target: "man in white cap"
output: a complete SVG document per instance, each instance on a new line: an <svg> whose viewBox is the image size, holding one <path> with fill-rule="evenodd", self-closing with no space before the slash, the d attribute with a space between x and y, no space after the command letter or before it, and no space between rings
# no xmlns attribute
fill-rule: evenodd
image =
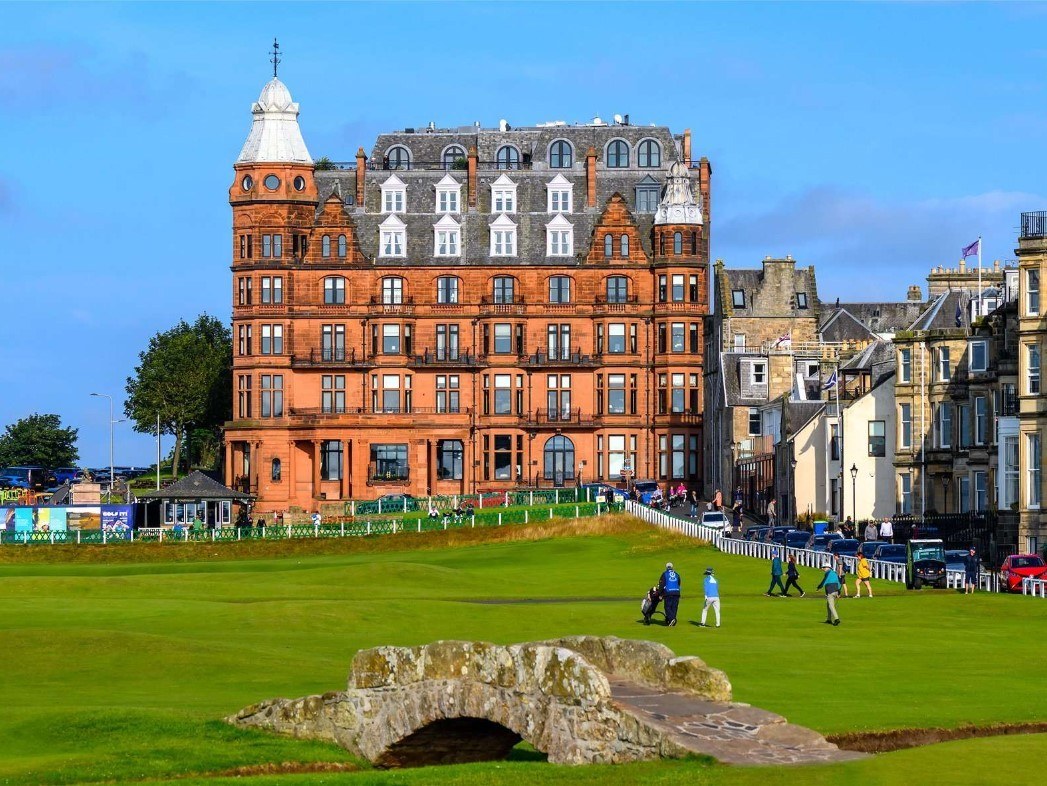
<svg viewBox="0 0 1047 786"><path fill-rule="evenodd" d="M836 602L839 597L840 587L840 578L833 568L831 563L827 561L823 565L824 577L816 588L821 590L824 586L827 604L827 618L824 624L831 624L837 627L841 622L836 607Z"/></svg>
<svg viewBox="0 0 1047 786"><path fill-rule="evenodd" d="M665 619L668 626L676 626L678 608L681 592L681 579L679 575L674 569L672 562L667 562L665 571L661 574L658 584L659 591L663 598Z"/></svg>

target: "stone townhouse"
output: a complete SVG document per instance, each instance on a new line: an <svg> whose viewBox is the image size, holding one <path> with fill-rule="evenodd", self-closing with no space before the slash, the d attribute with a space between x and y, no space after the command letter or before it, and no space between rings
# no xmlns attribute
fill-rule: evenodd
<svg viewBox="0 0 1047 786"><path fill-rule="evenodd" d="M252 130L235 164L229 198L233 213L232 262L234 357L234 415L226 430L227 481L258 495L259 510L285 510L392 493L447 494L646 477L698 486L701 481L703 318L707 313L711 166L692 154L690 132L595 119L590 124L409 129L380 135L368 154L361 148L350 163L313 162L298 125L299 107L275 77L252 106Z"/></svg>
<svg viewBox="0 0 1047 786"><path fill-rule="evenodd" d="M1019 512L1019 545L1024 551L1036 552L1042 550L1047 540L1047 512L1044 508L1044 481L1042 469L1047 438L1047 401L1042 384L1042 356L1047 346L1047 311L1041 298L1041 282L1047 273L1047 211L1022 213L1017 250L1019 274L1018 323L1018 432L1016 436L1019 465L1017 484L1017 505Z"/></svg>

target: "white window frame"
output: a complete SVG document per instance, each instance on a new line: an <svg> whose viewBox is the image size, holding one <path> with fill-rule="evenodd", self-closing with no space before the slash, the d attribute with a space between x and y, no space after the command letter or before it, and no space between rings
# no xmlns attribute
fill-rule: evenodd
<svg viewBox="0 0 1047 786"><path fill-rule="evenodd" d="M755 360L750 365L750 383L753 385L767 385L767 360ZM759 372L760 379L758 379L757 368Z"/></svg>
<svg viewBox="0 0 1047 786"><path fill-rule="evenodd" d="M938 381L947 382L951 381L951 352L949 347L940 347L937 352L938 356Z"/></svg>
<svg viewBox="0 0 1047 786"><path fill-rule="evenodd" d="M490 257L516 257L517 243L517 226L506 214L501 214L490 226Z"/></svg>
<svg viewBox="0 0 1047 786"><path fill-rule="evenodd" d="M1026 461L1026 492L1025 496L1028 510L1039 510L1041 503L1041 445L1039 432L1025 433Z"/></svg>
<svg viewBox="0 0 1047 786"><path fill-rule="evenodd" d="M988 498L987 475L985 471L976 470L972 472L972 484L971 482L972 495L971 500L972 510L976 512L983 511L988 509Z"/></svg>
<svg viewBox="0 0 1047 786"><path fill-rule="evenodd" d="M908 472L900 472L898 476L899 497L900 505L899 513L904 514L908 514L912 513L912 473Z"/></svg>
<svg viewBox="0 0 1047 786"><path fill-rule="evenodd" d="M433 255L437 257L459 257L461 253L461 225L449 215L444 215L434 226L434 242Z"/></svg>
<svg viewBox="0 0 1047 786"><path fill-rule="evenodd" d="M1026 270L1025 281L1026 285L1025 290L1025 312L1026 316L1039 316L1041 310L1040 305L1040 273L1039 269L1030 269ZM1035 275L1035 288L1032 279Z"/></svg>
<svg viewBox="0 0 1047 786"><path fill-rule="evenodd" d="M406 212L406 184L399 177L394 174L381 184L381 214L392 214Z"/></svg>
<svg viewBox="0 0 1047 786"><path fill-rule="evenodd" d="M910 449L912 446L912 407L911 403L905 402L899 404L899 409L898 420L899 424L898 441L898 447L902 449Z"/></svg>
<svg viewBox="0 0 1047 786"><path fill-rule="evenodd" d="M899 370L899 382L909 384L912 380L912 350L909 348L901 348L899 352L898 366Z"/></svg>
<svg viewBox="0 0 1047 786"><path fill-rule="evenodd" d="M394 214L390 214L379 226L380 239L379 248L379 256L385 258L402 258L406 256L406 225Z"/></svg>
<svg viewBox="0 0 1047 786"><path fill-rule="evenodd" d="M443 179L436 184L436 196L434 212L438 214L461 214L461 184L448 174Z"/></svg>
<svg viewBox="0 0 1047 786"><path fill-rule="evenodd" d="M983 395L978 395L973 398L972 410L973 416L973 441L976 446L980 446L985 445L988 439L988 398Z"/></svg>
<svg viewBox="0 0 1047 786"><path fill-rule="evenodd" d="M969 368L971 372L980 373L985 372L988 367L988 341L980 340L969 342ZM980 346L983 361L979 364L976 363L975 348Z"/></svg>
<svg viewBox="0 0 1047 786"><path fill-rule="evenodd" d="M1042 369L1042 359L1039 344L1034 342L1025 344L1025 383L1026 393L1030 395L1038 395L1042 389L1041 379Z"/></svg>
<svg viewBox="0 0 1047 786"><path fill-rule="evenodd" d="M952 403L944 402L938 405L935 415L937 428L938 447L944 449L948 449L952 447L952 426L953 422Z"/></svg>
<svg viewBox="0 0 1047 786"><path fill-rule="evenodd" d="M517 202L517 184L507 176L503 174L491 184L492 195L491 200L491 213L515 214Z"/></svg>
<svg viewBox="0 0 1047 786"><path fill-rule="evenodd" d="M547 213L554 214L572 213L573 208L573 184L560 173L547 184Z"/></svg>
<svg viewBox="0 0 1047 786"><path fill-rule="evenodd" d="M573 256L573 226L563 215L557 214L555 218L546 224L546 257L568 257Z"/></svg>

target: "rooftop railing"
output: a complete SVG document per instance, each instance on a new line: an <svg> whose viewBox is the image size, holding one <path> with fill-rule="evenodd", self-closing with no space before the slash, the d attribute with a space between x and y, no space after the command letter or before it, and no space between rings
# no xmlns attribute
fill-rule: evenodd
<svg viewBox="0 0 1047 786"><path fill-rule="evenodd" d="M1047 238L1047 211L1039 211L1035 212L1023 212L1021 215L1021 226L1020 239L1026 239Z"/></svg>

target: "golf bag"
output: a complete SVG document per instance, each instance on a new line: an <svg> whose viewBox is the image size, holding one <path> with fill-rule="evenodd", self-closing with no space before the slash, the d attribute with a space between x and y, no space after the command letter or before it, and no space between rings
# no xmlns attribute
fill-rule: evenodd
<svg viewBox="0 0 1047 786"><path fill-rule="evenodd" d="M652 587L646 594L641 603L641 609L644 619L644 624L650 624L651 617L656 611L662 597L657 587Z"/></svg>

